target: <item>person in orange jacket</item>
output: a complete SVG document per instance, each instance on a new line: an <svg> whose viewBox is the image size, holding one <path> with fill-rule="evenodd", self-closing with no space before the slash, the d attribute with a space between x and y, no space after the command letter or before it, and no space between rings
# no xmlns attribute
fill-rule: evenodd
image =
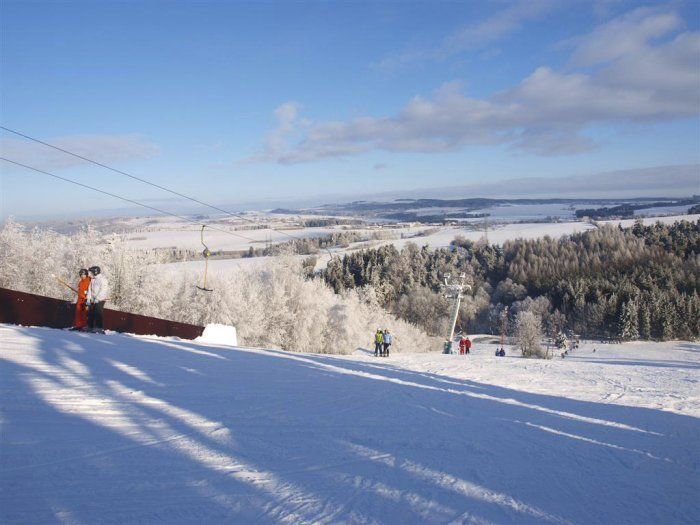
<svg viewBox="0 0 700 525"><path fill-rule="evenodd" d="M73 325L73 330L83 330L87 327L88 321L88 310L87 299L88 291L91 280L87 269L80 269L79 273L80 279L78 286L78 290L75 313Z"/></svg>

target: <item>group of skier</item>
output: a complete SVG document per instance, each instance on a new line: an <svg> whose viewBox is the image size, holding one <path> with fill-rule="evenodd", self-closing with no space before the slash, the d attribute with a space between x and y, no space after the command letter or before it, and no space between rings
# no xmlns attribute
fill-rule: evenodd
<svg viewBox="0 0 700 525"><path fill-rule="evenodd" d="M374 357L389 357L389 350L393 340L391 333L388 329L382 330L378 328L375 334L375 346Z"/></svg>
<svg viewBox="0 0 700 525"><path fill-rule="evenodd" d="M459 353L461 355L468 355L471 353L472 343L468 336L464 334L460 334L458 343ZM453 347L453 342L450 340L445 340L443 352L445 354L451 354L455 353ZM503 357L506 355L504 347L501 344L501 347L496 349L495 354L498 357Z"/></svg>
<svg viewBox="0 0 700 525"><path fill-rule="evenodd" d="M459 341L459 351L460 355L466 355L470 354L471 347L472 345L471 341L466 335L462 334Z"/></svg>
<svg viewBox="0 0 700 525"><path fill-rule="evenodd" d="M76 307L72 330L99 332L104 332L104 307L105 303L109 298L109 284L106 278L102 274L99 266L93 266L87 269L79 269L79 275L80 279L78 283Z"/></svg>

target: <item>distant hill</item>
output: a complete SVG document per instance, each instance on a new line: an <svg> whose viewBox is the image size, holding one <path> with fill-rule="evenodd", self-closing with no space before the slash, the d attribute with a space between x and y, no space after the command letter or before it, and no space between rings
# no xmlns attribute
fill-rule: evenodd
<svg viewBox="0 0 700 525"><path fill-rule="evenodd" d="M421 198L415 199L402 198L389 201L355 201L347 203L332 203L304 209L277 208L270 213L283 214L308 214L354 216L369 219L380 219L396 221L438 222L453 219L481 218L488 216L482 210L499 206L517 205L524 206L559 205L571 206L572 210L584 206L588 208L574 212L577 217L607 217L620 215L630 217L635 211L663 206L690 206L700 203L700 195L684 199L643 197L631 199L565 199L561 198L511 199L476 198L450 199Z"/></svg>

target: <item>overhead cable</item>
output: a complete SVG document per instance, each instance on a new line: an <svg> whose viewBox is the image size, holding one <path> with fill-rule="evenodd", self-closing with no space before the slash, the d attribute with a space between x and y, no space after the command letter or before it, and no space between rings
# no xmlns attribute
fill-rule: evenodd
<svg viewBox="0 0 700 525"><path fill-rule="evenodd" d="M55 145L25 134L13 129L0 125L0 129L64 153L111 171L130 178L188 200L233 217L256 224L258 224L258 222L241 215L207 203L192 197L155 183L91 159ZM271 230L296 240L302 239L283 231L265 225L267 229Z"/></svg>
<svg viewBox="0 0 700 525"><path fill-rule="evenodd" d="M54 174L16 161L0 156L0 160L40 173L47 175L66 182L115 198L167 215L201 226L205 226L211 229L230 235L245 239L252 242L258 242L257 240L246 236L199 222L193 220L187 217L172 213L119 195L84 184L71 179Z"/></svg>

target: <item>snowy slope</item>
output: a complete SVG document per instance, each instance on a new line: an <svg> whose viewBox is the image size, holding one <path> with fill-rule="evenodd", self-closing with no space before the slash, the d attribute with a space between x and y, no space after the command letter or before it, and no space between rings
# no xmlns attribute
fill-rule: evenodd
<svg viewBox="0 0 700 525"><path fill-rule="evenodd" d="M399 354L380 360L363 352L347 357L298 354L114 334L104 336L0 325L0 387L2 394L0 457L0 523L152 523L156 524L209 523L700 523L700 402L699 395L700 345L689 343L606 345L584 344L572 357L543 361L493 357L493 347L476 343L473 356Z"/></svg>

